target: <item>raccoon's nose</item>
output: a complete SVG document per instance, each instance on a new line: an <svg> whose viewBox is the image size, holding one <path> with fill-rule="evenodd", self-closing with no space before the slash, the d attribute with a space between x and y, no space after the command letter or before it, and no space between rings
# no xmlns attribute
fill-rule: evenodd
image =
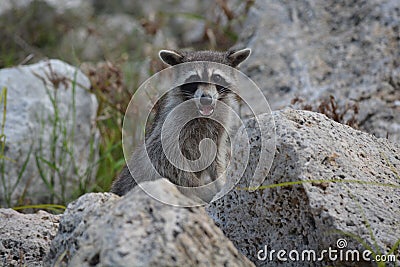
<svg viewBox="0 0 400 267"><path fill-rule="evenodd" d="M212 97L208 95L202 95L200 98L200 104L203 105L211 105L213 101Z"/></svg>

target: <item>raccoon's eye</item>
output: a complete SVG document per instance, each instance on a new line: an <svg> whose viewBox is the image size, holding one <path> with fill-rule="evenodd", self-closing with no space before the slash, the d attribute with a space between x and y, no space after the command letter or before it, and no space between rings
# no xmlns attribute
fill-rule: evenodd
<svg viewBox="0 0 400 267"><path fill-rule="evenodd" d="M219 83L219 84L223 82L223 79L221 75L217 74L213 74L212 77L212 81L215 83Z"/></svg>

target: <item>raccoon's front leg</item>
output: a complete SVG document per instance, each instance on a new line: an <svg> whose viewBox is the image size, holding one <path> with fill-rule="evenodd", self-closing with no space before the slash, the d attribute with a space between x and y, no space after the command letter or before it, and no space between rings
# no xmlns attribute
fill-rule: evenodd
<svg viewBox="0 0 400 267"><path fill-rule="evenodd" d="M218 170L220 169L217 161L214 161L206 170L202 171L200 175L200 179L202 187L198 190L202 192L201 193L202 197L201 198L207 202L210 202L214 197L216 195L221 191L225 181L224 177L222 177L223 172L219 172Z"/></svg>
<svg viewBox="0 0 400 267"><path fill-rule="evenodd" d="M137 184L134 178L132 177L127 165L125 165L125 166L114 182L113 183L110 192L114 193L120 196L124 195L133 188L137 185Z"/></svg>
<svg viewBox="0 0 400 267"><path fill-rule="evenodd" d="M192 199L198 203L203 203L205 204L211 202L211 201L217 192L215 190L212 186L203 183L204 179L208 179L209 174L207 174L203 171L200 175L202 180L200 180L197 174L195 179L198 181L196 185L185 187L179 187L180 192L182 193L189 198Z"/></svg>

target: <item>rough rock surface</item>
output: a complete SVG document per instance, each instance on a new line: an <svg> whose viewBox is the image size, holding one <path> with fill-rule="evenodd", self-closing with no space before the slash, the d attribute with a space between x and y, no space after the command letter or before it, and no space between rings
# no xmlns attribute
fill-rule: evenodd
<svg viewBox="0 0 400 267"><path fill-rule="evenodd" d="M400 47L399 43L400 5L399 0L378 1L343 1L339 0L265 1L261 0L255 2L242 32L240 45L252 48L252 56L242 65L242 70L260 86L270 103L273 110L288 106L296 96L304 98L308 104L315 104L333 95L342 107L354 101L359 103L359 128L380 137L386 137L400 143Z"/></svg>
<svg viewBox="0 0 400 267"><path fill-rule="evenodd" d="M92 166L97 157L96 145L98 141L98 134L94 124L97 108L97 99L86 89L90 88L90 81L78 69L58 60L50 60L31 65L4 69L0 70L0 88L7 88L7 101L5 131L5 167L0 194L0 205L15 204L15 200L23 196L35 203L48 203L50 191L41 177L45 178L49 184L53 183L53 190L59 198L52 201L58 201L70 197L77 184L91 177L95 172ZM3 102L1 102L1 111L0 116L3 117Z"/></svg>
<svg viewBox="0 0 400 267"><path fill-rule="evenodd" d="M257 252L267 246L269 251L283 249L287 251L294 249L301 252L306 249L314 249L317 253L329 248L335 249L338 237L348 241L347 249L365 250L363 242L377 251L387 253L400 238L400 156L400 146L385 139L378 139L371 135L335 122L318 113L285 109L286 110L273 112L276 125L276 134L277 146L275 158L271 170L263 184L266 188L250 192L246 190L234 190L207 208L210 215L240 251L259 266L270 264L274 266L313 266L339 264L338 261L309 262L309 261L288 262L270 261L257 261ZM238 187L244 189L251 169L256 162L250 160L248 169ZM257 147L256 129L250 129L252 146ZM355 266L370 266L366 263L358 262ZM399 262L400 256L398 247L395 251ZM301 184L282 185L292 182ZM253 154L251 159L257 158L257 154ZM352 264L348 262L344 266Z"/></svg>
<svg viewBox="0 0 400 267"><path fill-rule="evenodd" d="M69 205L60 222L60 231L53 241L46 263L50 265L57 261L66 263L70 266L222 266L254 266L249 260L239 253L230 241L223 235L221 231L207 215L204 208L181 208L166 205L150 197L140 188L135 188L122 199L110 193L100 194L87 194ZM179 199L187 201L174 186L164 180L145 183L152 188L156 188L160 194L165 194L179 203Z"/></svg>
<svg viewBox="0 0 400 267"><path fill-rule="evenodd" d="M59 222L59 216L50 214L41 210L35 214L22 214L10 209L0 209L0 266L43 266L43 259L49 250L51 241L57 233Z"/></svg>

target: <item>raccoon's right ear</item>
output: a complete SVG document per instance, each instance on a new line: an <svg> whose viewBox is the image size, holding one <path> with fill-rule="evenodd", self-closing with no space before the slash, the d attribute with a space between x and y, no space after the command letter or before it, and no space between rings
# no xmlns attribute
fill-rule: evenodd
<svg viewBox="0 0 400 267"><path fill-rule="evenodd" d="M162 61L168 65L172 66L178 64L182 63L183 57L182 55L175 51L167 50L162 50L159 52L159 56Z"/></svg>

